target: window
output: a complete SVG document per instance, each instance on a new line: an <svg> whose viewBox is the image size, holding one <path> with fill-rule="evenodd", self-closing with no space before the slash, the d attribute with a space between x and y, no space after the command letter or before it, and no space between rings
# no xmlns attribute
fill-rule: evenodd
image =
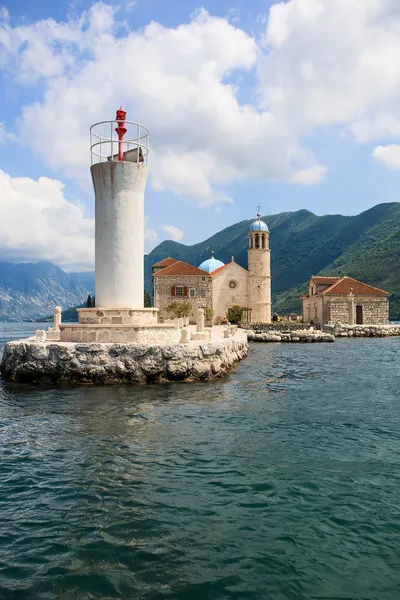
<svg viewBox="0 0 400 600"><path fill-rule="evenodd" d="M183 287L181 286L177 286L175 289L176 296L183 296Z"/></svg>
<svg viewBox="0 0 400 600"><path fill-rule="evenodd" d="M196 290L193 288L189 288L189 297L194 298L196 295Z"/></svg>
<svg viewBox="0 0 400 600"><path fill-rule="evenodd" d="M232 280L229 282L229 286L231 289L235 289L237 286L237 285L236 281Z"/></svg>
<svg viewBox="0 0 400 600"><path fill-rule="evenodd" d="M201 289L200 292L200 296L201 298L205 298L206 294L206 290L205 289Z"/></svg>
<svg viewBox="0 0 400 600"><path fill-rule="evenodd" d="M206 281L206 277L202 277L202 281Z"/></svg>

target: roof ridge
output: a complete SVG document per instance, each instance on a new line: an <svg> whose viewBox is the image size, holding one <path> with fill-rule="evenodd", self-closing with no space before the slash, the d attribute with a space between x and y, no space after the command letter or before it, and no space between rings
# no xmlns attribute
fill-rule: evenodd
<svg viewBox="0 0 400 600"><path fill-rule="evenodd" d="M391 295L387 291L377 287L371 285L346 275L344 275L331 285L326 288L320 292L321 295L325 295L335 293L335 288L339 288L342 283L346 280L350 282L354 282L354 286L360 286L364 287L364 291L353 292L353 295L368 294L368 290L377 292L382 295ZM338 291L338 295L348 294L352 292L350 292Z"/></svg>

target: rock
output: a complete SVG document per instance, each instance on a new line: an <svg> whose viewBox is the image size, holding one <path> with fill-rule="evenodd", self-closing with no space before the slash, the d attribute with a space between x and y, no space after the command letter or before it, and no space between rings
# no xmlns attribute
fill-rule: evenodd
<svg viewBox="0 0 400 600"><path fill-rule="evenodd" d="M248 350L247 340L237 335L234 339L202 344L164 344L148 346L134 343L104 343L40 342L32 341L10 342L6 345L0 367L0 371L4 379L12 381L33 381L109 384L114 383L147 383L165 381L212 379L223 376L233 365L247 356Z"/></svg>

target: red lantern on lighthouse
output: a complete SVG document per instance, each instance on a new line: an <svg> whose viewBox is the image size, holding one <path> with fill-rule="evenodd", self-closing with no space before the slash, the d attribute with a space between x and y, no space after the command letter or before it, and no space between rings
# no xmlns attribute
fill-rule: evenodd
<svg viewBox="0 0 400 600"><path fill-rule="evenodd" d="M123 150L123 141L124 137L127 132L127 130L125 127L126 116L127 112L122 109L122 105L116 112L116 116L114 120L118 122L118 126L115 130L118 136L118 161L124 161Z"/></svg>

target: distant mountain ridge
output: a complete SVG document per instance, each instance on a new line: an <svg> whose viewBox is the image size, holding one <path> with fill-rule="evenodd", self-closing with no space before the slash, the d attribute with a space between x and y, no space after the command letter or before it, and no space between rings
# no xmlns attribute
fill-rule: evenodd
<svg viewBox="0 0 400 600"><path fill-rule="evenodd" d="M318 216L306 210L276 214L263 217L270 229L270 236L273 310L282 314L291 311L299 313L301 309L300 296L306 289L306 284L311 275L348 275L391 292L391 319L400 319L400 203L388 203L378 205L356 216L329 215ZM52 314L55 305L60 305L63 309L81 305L94 290L94 272L68 273L49 262L16 264L0 262L0 320L26 320ZM152 294L152 264L170 256L197 266L214 251L217 258L225 262L230 261L232 255L239 264L247 269L247 235L252 219L239 222L224 229L201 243L190 246L171 241L164 241L145 257L145 289Z"/></svg>
<svg viewBox="0 0 400 600"><path fill-rule="evenodd" d="M307 282L312 274L348 275L391 292L391 318L400 318L400 204L395 202L378 205L356 216L328 215L318 216L306 210L269 215L262 217L269 227L270 234L273 310L282 313L291 311L299 313L301 309L300 296L305 291ZM237 223L217 233L203 242L190 246L171 241L164 241L145 257L145 287L150 292L152 285L151 268L154 263L170 256L197 266L214 251L217 258L227 263L233 255L237 263L247 269L247 235L252 219Z"/></svg>
<svg viewBox="0 0 400 600"><path fill-rule="evenodd" d="M90 290L84 285L72 274L65 273L62 269L49 262L29 263L15 263L0 262L0 321L35 320L37 317L52 313L55 306L59 305L63 308L80 305L87 297ZM94 273L92 277L94 282Z"/></svg>

